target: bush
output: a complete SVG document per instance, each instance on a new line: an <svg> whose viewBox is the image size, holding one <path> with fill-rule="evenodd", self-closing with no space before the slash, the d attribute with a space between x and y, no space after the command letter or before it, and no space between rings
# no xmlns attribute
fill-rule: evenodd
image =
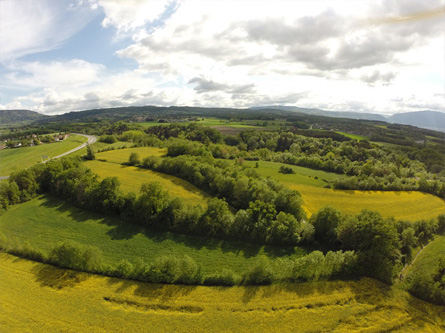
<svg viewBox="0 0 445 333"><path fill-rule="evenodd" d="M113 135L102 135L101 137L100 135L99 141L102 142L110 144L114 143L118 141L116 137Z"/></svg>
<svg viewBox="0 0 445 333"><path fill-rule="evenodd" d="M194 260L188 256L184 256L183 258L178 258L171 256L164 256L157 258L147 273L147 277L148 281L156 283L164 283L171 284L175 283L184 284L199 284L201 281L201 276L200 269Z"/></svg>
<svg viewBox="0 0 445 333"><path fill-rule="evenodd" d="M285 166L280 166L279 171L280 173L287 174L295 174L295 172L293 168Z"/></svg>
<svg viewBox="0 0 445 333"><path fill-rule="evenodd" d="M56 245L50 253L49 262L58 266L75 270L92 271L99 270L102 263L102 258L100 250L96 247L90 246L84 246L78 243L71 241L66 241L57 245Z"/></svg>
<svg viewBox="0 0 445 333"><path fill-rule="evenodd" d="M245 285L270 285L275 281L275 277L274 272L269 261L265 257L261 257L258 263L253 268L243 275L242 283Z"/></svg>
<svg viewBox="0 0 445 333"><path fill-rule="evenodd" d="M205 277L203 284L209 286L233 286L239 284L241 280L240 276L229 269L223 269L221 273L216 274L212 274Z"/></svg>
<svg viewBox="0 0 445 333"><path fill-rule="evenodd" d="M117 265L115 269L113 270L112 274L117 277L122 278L127 278L131 277L134 271L134 266L126 259L122 259Z"/></svg>

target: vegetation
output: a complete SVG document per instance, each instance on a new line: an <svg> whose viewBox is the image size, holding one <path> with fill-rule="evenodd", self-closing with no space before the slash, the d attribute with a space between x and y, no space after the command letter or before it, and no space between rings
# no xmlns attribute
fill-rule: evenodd
<svg viewBox="0 0 445 333"><path fill-rule="evenodd" d="M260 327L268 331L293 331L297 326L300 331L350 331L354 330L383 331L441 331L445 324L444 308L422 301L395 287L390 287L375 280L364 278L357 281L344 281L285 284L258 287L244 286L229 288L194 286L149 284L121 279L102 277L58 268L17 258L3 253L0 257L0 292L2 296L2 308L0 319L4 331L27 331L70 330L74 327L79 331L119 330L136 331L144 330L157 331L173 330L178 332L193 331L243 331ZM80 303L85 311L79 311Z"/></svg>
<svg viewBox="0 0 445 333"><path fill-rule="evenodd" d="M37 145L38 146L0 150L0 176L7 176L15 171L30 167L42 161L43 157L41 156L45 156L45 159L53 157L61 154L74 148L87 141L88 140L84 137L76 135L71 135L70 137L62 141L49 144Z"/></svg>
<svg viewBox="0 0 445 333"><path fill-rule="evenodd" d="M414 253L431 242L445 232L445 169L444 165L445 141L436 132L397 125L309 116L266 110L246 112L229 109L167 108L146 107L86 112L53 117L53 121L9 129L10 139L23 138L32 134L81 129L100 137L100 142L84 149L82 158L64 159L34 166L11 174L8 180L0 182L1 245L4 250L26 258L66 268L155 283L209 285L254 285L372 277L391 285L405 264L412 263ZM414 261L403 286L423 298L443 304L444 262L431 261L429 273ZM437 251L426 252L427 261L437 257ZM48 195L56 196L72 205L49 199ZM155 122L157 126L141 126L141 122Z"/></svg>
<svg viewBox="0 0 445 333"><path fill-rule="evenodd" d="M420 298L440 304L445 304L445 236L440 236L430 243L424 248L421 251L409 271L407 272L406 279L409 291Z"/></svg>
<svg viewBox="0 0 445 333"><path fill-rule="evenodd" d="M129 193L139 193L142 183L154 182L158 182L173 198L178 197L182 199L185 204L193 205L194 206L199 204L205 206L209 195L199 189L193 185L179 178L149 170L128 166L123 166L113 163L102 162L95 160L84 164L102 179L109 177L115 177L120 181L122 191ZM101 152L98 156L102 156Z"/></svg>

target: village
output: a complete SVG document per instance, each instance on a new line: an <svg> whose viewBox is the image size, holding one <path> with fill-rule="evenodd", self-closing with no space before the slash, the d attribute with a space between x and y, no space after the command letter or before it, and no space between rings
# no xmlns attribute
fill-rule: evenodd
<svg viewBox="0 0 445 333"><path fill-rule="evenodd" d="M48 134L42 135L32 134L17 138L7 138L3 140L0 144L0 150L11 148L31 147L33 146L51 143L62 141L66 139L71 135L68 133L56 133L54 134Z"/></svg>

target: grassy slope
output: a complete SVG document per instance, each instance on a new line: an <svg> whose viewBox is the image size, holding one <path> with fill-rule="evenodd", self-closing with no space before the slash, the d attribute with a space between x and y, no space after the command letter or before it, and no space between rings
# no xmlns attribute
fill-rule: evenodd
<svg viewBox="0 0 445 333"><path fill-rule="evenodd" d="M206 207L206 202L209 195L186 181L176 177L156 172L135 167L127 166L123 166L118 164L96 161L89 161L84 164L102 178L109 177L117 177L121 184L121 189L125 192L133 192L138 194L142 183L157 182L161 184L165 190L167 190L172 197L179 197L183 199L184 203L192 205L202 204L201 205Z"/></svg>
<svg viewBox="0 0 445 333"><path fill-rule="evenodd" d="M76 135L72 135L62 142L56 142L49 144L40 145L32 147L28 147L0 150L0 176L6 176L12 172L30 167L41 161L41 156L46 155L52 157L59 155L78 146L87 141L88 140L84 137Z"/></svg>
<svg viewBox="0 0 445 333"><path fill-rule="evenodd" d="M204 273L218 272L223 268L229 268L236 272L243 272L258 260L259 255L263 254L271 257L282 256L298 257L307 252L301 249L269 247L195 237L162 232L149 231L143 228L121 223L119 220L80 210L52 197L42 196L26 203L14 206L1 216L0 231L10 238L14 238L23 242L27 240L33 245L46 252L52 248L58 241L70 239L80 243L98 246L103 252L106 262L111 264L125 258L133 262L138 258L142 258L149 263L158 256L172 254L179 256L186 254L192 257L202 266Z"/></svg>
<svg viewBox="0 0 445 333"><path fill-rule="evenodd" d="M348 282L323 282L261 287L244 287L222 288L147 284L68 271L14 257L6 254L0 254L0 293L2 297L2 310L0 314L0 325L5 332L30 331L34 332L65 331L90 332L139 331L162 332L214 332L219 331L252 332L285 332L355 331L378 332L386 331L405 332L442 332L445 328L445 314L444 307L435 306L419 300L400 290L389 287L371 279Z"/></svg>
<svg viewBox="0 0 445 333"><path fill-rule="evenodd" d="M150 156L160 156L165 155L166 150L161 148L145 147L140 147L136 148L122 149L98 153L96 154L96 158L102 161L87 161L85 165L102 178L114 176L120 180L122 191L138 193L142 183L154 182L158 182L174 197L179 197L183 198L184 202L193 205L200 204L205 206L208 196L207 194L188 182L176 177L148 170L132 167L119 165L120 163L127 162L131 153L138 153L141 159Z"/></svg>
<svg viewBox="0 0 445 333"><path fill-rule="evenodd" d="M337 131L337 133L345 136L358 141L364 140L368 140L368 137L356 134L354 134L343 132Z"/></svg>
<svg viewBox="0 0 445 333"><path fill-rule="evenodd" d="M106 162L119 163L119 164L123 163L128 162L131 153L137 153L141 160L148 156L161 156L165 155L167 151L165 148L147 147L136 147L134 148L130 148L113 150L102 152L96 154L96 159L105 160Z"/></svg>
<svg viewBox="0 0 445 333"><path fill-rule="evenodd" d="M279 163L259 161L259 168L255 169L261 176L267 177L271 177L278 180L288 187L299 191L302 195L304 202L304 207L308 215L313 214L325 205L330 205L347 214L355 214L359 212L363 209L375 210L380 212L385 217L393 216L397 219L401 219L414 221L416 220L433 218L445 212L444 200L432 195L414 191L410 192L404 191L357 191L337 190L322 188L326 183L323 179L327 181L331 181L337 178L346 176L311 169L302 167L291 166L297 173L286 175L278 172L279 167L284 164ZM250 161L245 164L253 167L256 162Z"/></svg>
<svg viewBox="0 0 445 333"><path fill-rule="evenodd" d="M440 236L426 246L420 253L413 264L409 267L405 273L405 276L409 276L410 272L416 271L419 272L423 272L423 274L428 275L432 274L437 265L439 259L437 258L441 257L445 259L445 236Z"/></svg>

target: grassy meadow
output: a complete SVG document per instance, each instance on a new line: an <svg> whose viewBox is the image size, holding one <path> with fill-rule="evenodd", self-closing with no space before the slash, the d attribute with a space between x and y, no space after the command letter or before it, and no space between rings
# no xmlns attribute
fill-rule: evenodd
<svg viewBox="0 0 445 333"><path fill-rule="evenodd" d="M343 135L357 141L368 140L368 137L356 134L354 134L343 132L337 131L336 133Z"/></svg>
<svg viewBox="0 0 445 333"><path fill-rule="evenodd" d="M85 165L98 175L102 179L108 177L116 177L120 180L121 188L124 192L132 192L138 194L143 183L156 182L160 183L166 191L167 190L172 197L179 197L183 199L184 203L191 205L201 204L202 206L206 206L206 202L209 197L209 195L188 182L176 177L145 169L129 166L124 166L119 164L103 162L95 160L85 162Z"/></svg>
<svg viewBox="0 0 445 333"><path fill-rule="evenodd" d="M117 163L121 164L127 162L128 162L129 158L132 153L137 153L141 160L148 156L162 156L167 153L167 149L163 148L149 147L137 147L133 148L118 149L96 153L96 159L112 163Z"/></svg>
<svg viewBox="0 0 445 333"><path fill-rule="evenodd" d="M346 282L340 281L254 287L213 287L149 284L65 270L0 253L0 293L2 297L2 310L0 314L0 324L4 332L30 331L35 332L62 331L107 332L127 331L174 332L213 332L217 331L272 332L284 331L311 332L331 331L338 332L352 331L359 332L443 332L445 328L445 309L422 301L395 287L390 287L369 278Z"/></svg>
<svg viewBox="0 0 445 333"><path fill-rule="evenodd" d="M303 248L262 246L231 241L226 241L154 231L124 223L117 219L81 210L51 196L42 196L28 202L12 207L2 215L0 226L0 232L10 239L16 239L21 242L29 241L32 245L47 253L58 241L72 240L83 244L97 246L103 253L105 263L114 264L125 258L134 263L139 258L151 263L156 257L164 255L174 255L178 257L189 254L202 268L204 273L216 273L225 268L241 273L250 267L254 266L262 255L272 258L279 257L297 258L307 253Z"/></svg>
<svg viewBox="0 0 445 333"><path fill-rule="evenodd" d="M415 191L369 191L347 190L336 190L322 187L328 183L336 179L347 176L296 166L290 166L295 170L296 174L283 174L278 172L280 166L285 165L281 163L258 161L259 167L255 169L262 177L270 177L279 181L290 188L300 192L304 201L304 208L308 216L310 216L324 206L329 205L337 209L346 214L356 214L363 209L374 210L379 212L385 217L393 216L397 219L414 221L424 219L434 218L441 214L445 213L445 201L433 195ZM257 162L254 161L247 161L246 165L254 167Z"/></svg>
<svg viewBox="0 0 445 333"><path fill-rule="evenodd" d="M423 248L412 265L408 266L406 271L404 273L405 277L409 276L410 273L415 271L418 272L422 272L425 276L432 274L437 266L438 260L442 257L445 261L445 236L439 236Z"/></svg>
<svg viewBox="0 0 445 333"><path fill-rule="evenodd" d="M42 161L41 155L45 155L52 157L57 156L78 146L87 141L85 137L76 135L72 135L68 138L60 142L57 142L30 147L17 148L11 149L5 149L0 151L0 176L7 176L14 171L21 170L32 166Z"/></svg>

